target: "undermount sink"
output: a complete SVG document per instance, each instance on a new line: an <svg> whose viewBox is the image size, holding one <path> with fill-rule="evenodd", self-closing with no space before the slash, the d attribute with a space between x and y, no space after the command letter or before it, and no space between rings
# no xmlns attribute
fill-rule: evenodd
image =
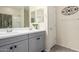
<svg viewBox="0 0 79 59"><path fill-rule="evenodd" d="M0 32L0 35L4 35L13 34L15 34L19 32Z"/></svg>

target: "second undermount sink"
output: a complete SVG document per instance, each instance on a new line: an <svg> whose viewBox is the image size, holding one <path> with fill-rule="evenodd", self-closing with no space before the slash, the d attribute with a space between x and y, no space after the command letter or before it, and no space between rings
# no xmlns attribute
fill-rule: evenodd
<svg viewBox="0 0 79 59"><path fill-rule="evenodd" d="M28 31L14 31L14 30L10 32L4 31L1 32L0 30L0 34L1 36L6 35L19 35L23 33L28 33Z"/></svg>
<svg viewBox="0 0 79 59"><path fill-rule="evenodd" d="M13 34L15 34L19 32L0 32L0 35L4 35Z"/></svg>

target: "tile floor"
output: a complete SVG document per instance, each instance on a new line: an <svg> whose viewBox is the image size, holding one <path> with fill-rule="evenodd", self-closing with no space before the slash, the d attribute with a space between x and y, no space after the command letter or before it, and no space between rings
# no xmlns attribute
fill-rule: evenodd
<svg viewBox="0 0 79 59"><path fill-rule="evenodd" d="M72 50L68 48L63 47L58 45L55 45L53 48L52 47L50 52L78 52L73 50Z"/></svg>

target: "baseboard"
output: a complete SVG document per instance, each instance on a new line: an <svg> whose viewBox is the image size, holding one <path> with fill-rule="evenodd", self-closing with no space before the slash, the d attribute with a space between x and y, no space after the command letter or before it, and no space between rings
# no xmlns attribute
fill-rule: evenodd
<svg viewBox="0 0 79 59"><path fill-rule="evenodd" d="M49 49L45 49L46 52L50 52L51 48L57 44L55 44Z"/></svg>
<svg viewBox="0 0 79 59"><path fill-rule="evenodd" d="M49 52L49 50L45 49L46 52Z"/></svg>

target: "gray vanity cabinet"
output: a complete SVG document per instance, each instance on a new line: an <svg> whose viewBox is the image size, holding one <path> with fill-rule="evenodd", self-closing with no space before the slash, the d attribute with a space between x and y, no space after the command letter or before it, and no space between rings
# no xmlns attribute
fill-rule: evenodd
<svg viewBox="0 0 79 59"><path fill-rule="evenodd" d="M40 32L36 32L28 34L16 36L8 38L2 39L0 39L0 52L40 52L44 50L45 48L44 44L45 46L45 39L44 41L45 37L45 32L43 31Z"/></svg>
<svg viewBox="0 0 79 59"><path fill-rule="evenodd" d="M44 33L46 32L36 32L38 33L33 33L29 35L29 52L40 52L44 50L45 48L44 44L45 45L44 43L45 41L44 40L45 38Z"/></svg>

